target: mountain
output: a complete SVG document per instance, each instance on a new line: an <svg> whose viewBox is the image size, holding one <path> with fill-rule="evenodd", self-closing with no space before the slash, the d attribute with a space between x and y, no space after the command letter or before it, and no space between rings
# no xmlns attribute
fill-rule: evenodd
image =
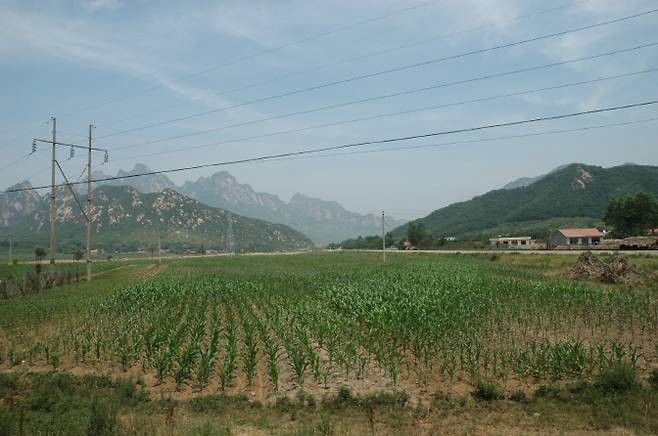
<svg viewBox="0 0 658 436"><path fill-rule="evenodd" d="M544 238L547 232L563 226L600 226L609 199L629 195L642 191L658 196L658 166L625 165L609 168L580 164L571 164L546 175L528 186L495 190L467 201L453 204L437 210L418 220L436 236L480 239L501 234L514 235L527 235ZM394 230L394 237L401 238L406 232L406 225Z"/></svg>
<svg viewBox="0 0 658 436"><path fill-rule="evenodd" d="M143 250L154 245L156 238L156 231L159 227L163 248L183 249L187 248L196 249L203 244L206 249L225 250L229 244L229 227L231 231L235 251L263 251L304 249L312 247L312 243L305 235L284 225L270 223L233 214L225 210L207 206L168 188L156 193L141 193L131 186L102 186L94 190L94 200L92 212L94 246L108 250ZM25 244L45 244L49 235L49 202L46 196L41 200L31 212L10 225L0 226L0 237L10 233ZM84 218L70 192L59 190L58 195L57 224L57 236L60 247L80 246L83 242L84 228Z"/></svg>
<svg viewBox="0 0 658 436"><path fill-rule="evenodd" d="M153 193L160 192L166 189L176 189L176 185L166 176L162 174L149 175L103 182L104 185L117 186L121 186L128 185L133 187L138 191L142 193ZM117 177L123 177L152 172L150 168L143 164L138 164L130 171L118 170ZM109 176L100 171L96 171L92 172L92 179L99 179L108 178Z"/></svg>
<svg viewBox="0 0 658 436"><path fill-rule="evenodd" d="M348 211L343 206L336 202L317 199L300 194L295 194L287 206L290 215L286 223L308 235L324 243L332 241L343 240L354 236L377 234L381 234L381 216L370 214L363 215ZM403 222L390 217L385 217L385 225L387 229L395 228ZM335 239L336 235L340 239Z"/></svg>
<svg viewBox="0 0 658 436"><path fill-rule="evenodd" d="M188 181L178 187L164 175L153 175L107 182L112 185L131 185L141 192L158 192L165 188L174 189L183 194L210 206L222 208L244 216L287 225L303 233L319 244L356 237L360 235L379 234L381 225L380 217L370 214L360 214L348 211L338 203L297 194L287 204L275 195L255 191L250 185L239 183L237 179L225 170L206 177L202 177L194 181ZM139 164L130 172L120 171L118 175L136 174L151 171L147 166ZM388 217L386 224L387 228L394 228L405 222ZM108 176L101 173L94 173L100 178Z"/></svg>
<svg viewBox="0 0 658 436"><path fill-rule="evenodd" d="M506 184L503 188L508 190L528 186L542 179L548 175L559 171L567 167L569 165L563 165L554 169L548 173L534 177L522 177Z"/></svg>
<svg viewBox="0 0 658 436"><path fill-rule="evenodd" d="M13 225L21 221L32 214L41 206L42 198L35 191L31 190L32 186L29 181L24 181L8 188L8 190L19 189L28 189L30 190L6 194L7 195L0 195L0 227Z"/></svg>

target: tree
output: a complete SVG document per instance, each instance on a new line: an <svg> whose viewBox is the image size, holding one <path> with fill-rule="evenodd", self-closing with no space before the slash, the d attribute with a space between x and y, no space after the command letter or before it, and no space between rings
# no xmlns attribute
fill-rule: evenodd
<svg viewBox="0 0 658 436"><path fill-rule="evenodd" d="M35 247L35 259L39 262L40 262L46 257L47 253L45 249L41 247Z"/></svg>
<svg viewBox="0 0 658 436"><path fill-rule="evenodd" d="M79 261L83 259L83 253L80 249L76 249L73 254L73 257L75 261Z"/></svg>
<svg viewBox="0 0 658 436"><path fill-rule="evenodd" d="M423 224L419 222L410 222L407 228L407 238L411 244L419 248L428 248L433 246L434 242L434 238L432 234L427 230L425 228Z"/></svg>
<svg viewBox="0 0 658 436"><path fill-rule="evenodd" d="M614 228L613 234L618 237L626 237L646 234L648 230L658 228L658 203L654 197L644 192L640 192L632 196L610 200L604 218L604 222Z"/></svg>

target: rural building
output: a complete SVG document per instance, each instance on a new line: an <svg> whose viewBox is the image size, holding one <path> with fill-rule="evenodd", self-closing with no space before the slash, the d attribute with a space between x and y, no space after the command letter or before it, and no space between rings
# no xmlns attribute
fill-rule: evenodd
<svg viewBox="0 0 658 436"><path fill-rule="evenodd" d="M599 245L603 238L604 234L596 228L571 228L569 229L559 229L557 233L552 240L553 245L560 246L584 246Z"/></svg>
<svg viewBox="0 0 658 436"><path fill-rule="evenodd" d="M499 237L490 239L490 243L491 247L496 248L530 248L534 242L531 237Z"/></svg>

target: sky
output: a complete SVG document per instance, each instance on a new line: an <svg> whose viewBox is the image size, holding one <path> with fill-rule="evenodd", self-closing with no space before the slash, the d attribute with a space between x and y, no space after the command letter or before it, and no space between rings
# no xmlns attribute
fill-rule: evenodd
<svg viewBox="0 0 658 436"><path fill-rule="evenodd" d="M141 163L158 170L361 142L418 135L658 100L658 67L658 45L504 76L500 73L563 62L658 42L658 12L539 40L473 54L469 53L587 26L658 9L658 0L570 0L554 1L526 0L253 0L199 1L93 0L0 0L0 188L28 179L35 185L49 183L50 156L47 143L28 156L33 138L51 139L50 116L57 117L58 141L85 144L89 124L93 124L94 146L109 149L109 162L102 165L102 154L95 155L93 167L109 175ZM278 195L285 201L297 192L341 203L351 211L376 213L382 210L398 218L413 219L440 207L496 189L519 177L540 175L566 163L579 162L609 167L629 162L658 166L658 104L612 112L362 147L310 157L202 169L169 175L178 184L224 169L259 191ZM78 180L87 161L83 152L69 160L69 149L58 149L58 156L69 179Z"/></svg>

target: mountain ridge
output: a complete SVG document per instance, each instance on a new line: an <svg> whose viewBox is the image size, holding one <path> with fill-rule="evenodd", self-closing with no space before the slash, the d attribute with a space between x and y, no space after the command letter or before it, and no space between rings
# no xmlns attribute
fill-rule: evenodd
<svg viewBox="0 0 658 436"><path fill-rule="evenodd" d="M305 234L317 244L324 244L334 241L378 232L381 225L380 217L370 214L361 214L346 210L339 202L324 200L296 192L288 203L273 194L255 191L251 185L240 183L233 175L226 171L220 171L208 176L199 177L196 181L187 181L179 187L163 174L102 182L113 186L128 185L135 187L138 191L148 193L158 192L165 188L170 188L210 206L222 208L247 217L287 225ZM127 175L151 171L148 167L142 164L137 164L131 171L120 170L118 175ZM406 222L387 216L385 225L389 228L394 228ZM101 172L94 172L94 178L104 178L109 177Z"/></svg>
<svg viewBox="0 0 658 436"><path fill-rule="evenodd" d="M134 251L154 245L156 231L160 232L164 248L171 247L178 249L196 249L201 246L226 252L232 243L237 251L286 251L312 248L313 244L305 235L287 226L241 216L225 210L208 206L168 188L156 193L141 193L132 186L113 186L105 185L95 189L91 216L94 246L108 250ZM43 196L34 209L22 214L16 213L12 216L12 224L0 225L0 237L11 235L24 244L44 244L48 239L50 214L48 196ZM58 202L57 213L57 231L59 247L69 247L82 246L85 219L70 192L61 187L57 193ZM16 193L3 196L10 202L16 201ZM24 191L38 195L34 191Z"/></svg>
<svg viewBox="0 0 658 436"><path fill-rule="evenodd" d="M548 232L562 226L592 226L601 225L606 206L610 199L633 194L642 191L658 196L658 167L645 165L623 165L607 168L575 162L547 174L529 185L510 189L498 189L436 210L426 216L414 221L421 223L437 237L457 237L461 239L482 239L501 234L531 236L544 239ZM395 229L393 233L396 238L402 238L407 230L405 225Z"/></svg>

